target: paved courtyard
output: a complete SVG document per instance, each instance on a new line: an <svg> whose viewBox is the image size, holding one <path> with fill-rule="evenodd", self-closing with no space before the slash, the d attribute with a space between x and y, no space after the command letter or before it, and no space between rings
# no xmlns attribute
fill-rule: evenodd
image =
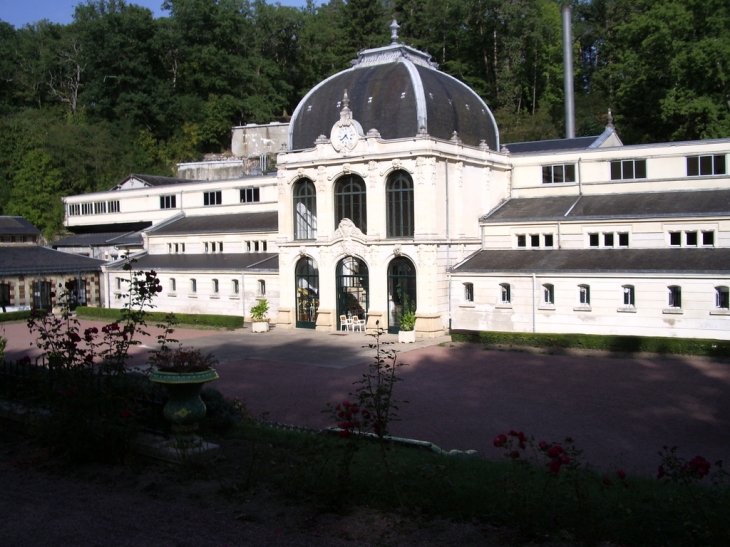
<svg viewBox="0 0 730 547"><path fill-rule="evenodd" d="M720 458L730 462L730 363L701 358L646 356L624 357L590 351L579 355L554 355L536 352L484 350L476 344L452 344L445 338L409 345L387 346L399 351L398 359L410 365L401 369L404 380L396 386L396 398L410 402L401 406L402 421L393 425L393 434L430 441L445 449L475 449L489 458L501 457L491 444L494 436L513 428L552 442L571 435L585 451L586 460L608 470L621 468L651 475L659 463L657 453L663 445L677 445L685 458L700 454L714 462ZM275 330L266 334L253 334L247 329L228 331L178 329L176 335L182 342L214 353L219 359L219 380L212 384L228 396L244 397L252 413L268 420L316 428L332 425L323 411L327 402L341 402L353 389L352 383L362 377L375 352L363 346L374 339L359 333L319 333L307 330ZM9 340L7 356L14 359L34 350L24 323L1 326ZM143 363L146 349L154 344L154 329L150 329L151 337L145 340L145 347L135 348L136 362ZM382 341L393 342L397 337L387 334Z"/></svg>

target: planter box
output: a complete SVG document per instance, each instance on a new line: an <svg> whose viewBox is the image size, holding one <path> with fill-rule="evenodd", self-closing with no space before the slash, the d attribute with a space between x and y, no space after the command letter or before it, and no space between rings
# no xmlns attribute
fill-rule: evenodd
<svg viewBox="0 0 730 547"><path fill-rule="evenodd" d="M407 331L400 330L398 334L399 343L415 343L415 330Z"/></svg>
<svg viewBox="0 0 730 547"><path fill-rule="evenodd" d="M251 327L252 332L255 333L264 333L269 331L269 322L267 321L265 322L252 322Z"/></svg>

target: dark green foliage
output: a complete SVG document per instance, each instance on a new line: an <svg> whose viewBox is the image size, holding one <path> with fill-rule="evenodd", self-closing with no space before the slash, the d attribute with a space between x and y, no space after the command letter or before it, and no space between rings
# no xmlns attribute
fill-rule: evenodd
<svg viewBox="0 0 730 547"><path fill-rule="evenodd" d="M120 0L90 0L77 6L73 23L64 26L43 21L18 29L0 21L0 215L10 211L33 215L28 206L28 173L38 169L42 213L32 218L47 235L61 230L59 196L108 189L131 172L173 175L176 162L200 160L204 152L224 152L230 145L230 126L286 119L306 92L329 75L347 68L360 49L388 45L391 16L400 22L400 42L429 52L441 69L473 87L496 114L502 143L562 137L564 132L560 3L553 0L347 0L335 0L298 9L258 0L165 0L168 16L154 19L148 9ZM617 129L625 144L730 137L730 64L730 7L721 0L592 0L573 3L576 135L598 135L605 127L608 107L613 109Z"/></svg>
<svg viewBox="0 0 730 547"><path fill-rule="evenodd" d="M253 419L246 409L245 405L239 398L233 399L225 398L221 392L214 388L203 388L200 393L201 398L205 404L207 409L206 417L201 424L202 432L211 432L217 435L223 435L229 433L238 423L249 422Z"/></svg>
<svg viewBox="0 0 730 547"><path fill-rule="evenodd" d="M233 329L242 327L244 320L240 317L234 316L203 314L181 314L175 313L176 320L185 325L194 325L218 327ZM106 308L85 307L81 306L76 309L76 313L80 316L88 318L100 318L114 320L118 320L122 314L122 309ZM147 321L152 322L165 322L167 317L167 312L147 312Z"/></svg>
<svg viewBox="0 0 730 547"><path fill-rule="evenodd" d="M481 343L492 345L517 345L533 347L576 348L584 349L605 350L616 352L642 352L687 355L696 355L716 357L730 357L730 342L718 340L656 337L622 336L578 334L518 333L484 331L480 332L464 331L453 331L451 340Z"/></svg>
<svg viewBox="0 0 730 547"><path fill-rule="evenodd" d="M0 322L5 322L21 320L25 320L31 317L31 313L28 309L28 311L20 311L12 312L0 313Z"/></svg>

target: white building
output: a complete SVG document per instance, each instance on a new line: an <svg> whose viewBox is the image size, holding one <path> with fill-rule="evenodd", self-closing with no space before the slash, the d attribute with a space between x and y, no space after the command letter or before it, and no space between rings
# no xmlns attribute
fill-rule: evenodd
<svg viewBox="0 0 730 547"><path fill-rule="evenodd" d="M161 310L244 315L259 298L269 298L278 328L340 329L342 316L356 316L396 331L404 305L415 307L417 337L436 337L449 329L565 332L730 338L728 296L730 281L730 179L726 171L730 139L624 147L610 122L602 136L500 145L498 130L488 106L466 85L439 71L428 55L396 42L388 46L360 52L352 67L321 82L302 99L288 126L288 149L277 153L277 174L214 180L216 169L195 165L206 181L132 176L111 191L66 198L68 227L113 231L113 225L143 228L144 248L135 266L158 271L165 287L159 306ZM106 266L107 304L112 306L119 263ZM281 139L282 126L259 126Z"/></svg>

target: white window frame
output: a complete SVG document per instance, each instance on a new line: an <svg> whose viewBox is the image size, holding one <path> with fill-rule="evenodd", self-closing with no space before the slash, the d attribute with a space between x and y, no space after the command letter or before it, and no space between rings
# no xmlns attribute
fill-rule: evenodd
<svg viewBox="0 0 730 547"><path fill-rule="evenodd" d="M500 283L500 303L503 305L511 305L512 301L512 296L511 285L508 283Z"/></svg>
<svg viewBox="0 0 730 547"><path fill-rule="evenodd" d="M473 283L469 282L465 282L463 285L464 290L463 294L465 302L470 303L474 303L474 287Z"/></svg>
<svg viewBox="0 0 730 547"><path fill-rule="evenodd" d="M211 190L203 193L203 206L213 206L222 205L222 190Z"/></svg>
<svg viewBox="0 0 730 547"><path fill-rule="evenodd" d="M555 307L555 288L554 284L548 283L542 284L542 305L549 307Z"/></svg>

